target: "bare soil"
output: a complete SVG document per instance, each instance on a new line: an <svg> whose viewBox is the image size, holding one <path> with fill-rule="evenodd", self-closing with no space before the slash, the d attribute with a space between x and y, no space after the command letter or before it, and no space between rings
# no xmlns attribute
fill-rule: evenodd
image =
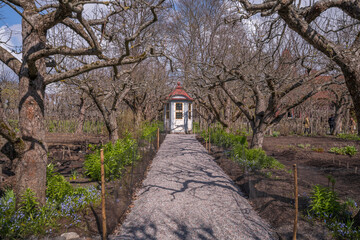
<svg viewBox="0 0 360 240"><path fill-rule="evenodd" d="M85 155L90 152L87 145L104 143L108 140L105 136L97 135L80 135L60 133L50 133L46 135L46 140L48 147L48 163L53 163L57 171L65 177L74 186L91 186L89 185L99 186L100 182L92 181L84 175L83 163L85 159ZM151 146L139 148L142 159L132 166L127 167L124 171L124 175L121 181L111 181L106 184L106 190L107 194L106 201L107 230L110 235L114 230L124 219L126 215L131 209L135 191L141 186L142 180L146 177L146 173L151 162L156 153L154 143ZM48 236L49 238L55 237L64 232L76 232L82 237L98 238L101 233L102 225L101 210L100 206L94 206L80 213L82 222L76 226L71 226L71 219L62 219L60 222L60 229ZM0 195L2 190L7 187L13 185L15 176L10 169L10 162L5 156L0 153L0 183ZM76 173L76 179L72 178ZM164 136L160 139L163 140Z"/></svg>
<svg viewBox="0 0 360 240"><path fill-rule="evenodd" d="M265 138L263 147L267 154L274 157L286 166L287 170L293 169L293 163L298 165L299 189L299 200L300 216L298 224L298 239L331 239L331 235L323 224L310 221L305 217L311 189L315 184L328 185L328 174L336 178L335 190L343 200L349 197L360 203L360 153L352 157L332 154L327 151L333 146L341 147L353 145L360 151L360 142L340 139L332 137L316 137L282 136ZM292 239L294 211L293 174L283 170L264 170L256 172L247 172L229 159L226 155L226 150L212 145L212 154L216 161L248 197L250 204L259 212L260 216L268 221L277 233L280 239ZM49 160L55 164L59 172L69 179L74 171L78 172L78 177L70 182L76 186L97 185L100 183L90 181L84 177L82 167L88 144L98 144L105 140L104 136L61 134L48 134L47 139L49 154ZM124 177L122 182L112 182L107 184L108 197L107 206L108 229L110 233L125 218L126 214L132 206L133 194L139 186L155 152L151 150L144 161L133 169L133 177L129 174ZM70 227L70 221L62 221L59 233L73 231L77 232L82 236L99 236L101 225L100 209L96 207L82 213L83 219L82 223L76 227ZM0 167L2 171L0 175L0 189L7 185L11 185L13 181L13 174L10 170L8 160L0 153ZM298 146L300 144L311 144L306 149ZM357 166L357 173L354 172Z"/></svg>
<svg viewBox="0 0 360 240"><path fill-rule="evenodd" d="M339 139L332 137L312 137L290 136L282 136L280 137L269 137L265 139L263 148L267 154L274 157L286 166L286 171L282 170L263 170L255 172L248 172L240 167L226 156L226 149L221 148L216 146L212 146L212 154L215 160L240 188L247 194L250 204L259 212L260 216L268 221L277 233L280 239L292 239L294 220L294 199L293 174L288 170L293 169L293 164L297 164L298 170L299 202L299 215L297 239L331 239L331 234L322 223L311 221L306 217L306 212L309 201L309 197L312 187L316 184L320 184L325 186L329 185L327 176L331 175L336 179L335 191L339 193L341 199L351 198L358 202L360 201L360 155L358 152L354 157L333 154L327 151L332 147L341 147L352 145L360 150L360 142ZM298 146L300 144L311 144L306 149ZM355 167L359 168L355 174Z"/></svg>

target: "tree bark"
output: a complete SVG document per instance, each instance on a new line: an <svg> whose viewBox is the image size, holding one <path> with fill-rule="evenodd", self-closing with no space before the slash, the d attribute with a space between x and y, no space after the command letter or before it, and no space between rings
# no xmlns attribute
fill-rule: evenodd
<svg viewBox="0 0 360 240"><path fill-rule="evenodd" d="M338 105L340 106L335 106L335 113L334 117L335 119L335 123L334 130L332 134L335 135L339 134L340 132L341 120L343 119L341 119L343 115L344 106L342 105Z"/></svg>
<svg viewBox="0 0 360 240"><path fill-rule="evenodd" d="M360 211L358 211L358 212L354 217L354 226L357 227L355 226L359 227L360 225Z"/></svg>
<svg viewBox="0 0 360 240"><path fill-rule="evenodd" d="M141 126L142 114L140 110L137 110L133 111L134 117L134 121L136 131L137 130L139 130Z"/></svg>
<svg viewBox="0 0 360 240"><path fill-rule="evenodd" d="M336 135L340 133L341 120L341 116L342 115L338 114L336 115L335 116L335 123L334 130L332 134L332 135Z"/></svg>
<svg viewBox="0 0 360 240"><path fill-rule="evenodd" d="M16 178L16 182L15 193L19 196L28 188L33 190L40 203L45 204L46 177L47 155L47 147L45 141L44 110L44 98L45 92L44 77L46 73L45 59L36 60L35 66L29 66L27 62L27 56L31 53L45 48L46 38L46 33L39 30L33 30L31 26L24 20L22 20L23 54L24 54L23 61L19 76L19 95L20 99L19 110L19 125L21 134L25 144L25 150L17 165L15 170Z"/></svg>
<svg viewBox="0 0 360 240"><path fill-rule="evenodd" d="M85 100L83 96L80 99L81 102L80 103L79 117L76 128L75 133L79 133L77 134L83 133L83 126L85 121L86 109Z"/></svg>
<svg viewBox="0 0 360 240"><path fill-rule="evenodd" d="M286 22L289 27L296 32L305 40L310 44L317 49L322 52L337 64L341 69L344 75L346 84L349 91L354 104L354 107L357 120L358 128L358 135L360 135L360 64L358 46L359 48L359 42L356 38L354 45L351 50L344 49L339 45L337 45L329 41L325 38L319 34L313 29L309 25L305 20L297 18L299 17L291 7L282 8L278 13L282 19Z"/></svg>
<svg viewBox="0 0 360 240"><path fill-rule="evenodd" d="M111 112L108 117L105 117L105 124L107 128L109 135L109 140L114 143L115 142L119 139L118 130L118 126L116 116L116 112Z"/></svg>
<svg viewBox="0 0 360 240"><path fill-rule="evenodd" d="M266 129L263 124L262 125L253 127L252 129L253 131L252 139L251 140L250 148L262 148L263 144L264 136Z"/></svg>
<svg viewBox="0 0 360 240"><path fill-rule="evenodd" d="M353 101L354 105L355 114L357 119L357 127L359 137L360 135L360 62L359 60L357 61L353 61L356 63L352 63L352 67L346 68L342 68L346 82L347 88L348 88Z"/></svg>

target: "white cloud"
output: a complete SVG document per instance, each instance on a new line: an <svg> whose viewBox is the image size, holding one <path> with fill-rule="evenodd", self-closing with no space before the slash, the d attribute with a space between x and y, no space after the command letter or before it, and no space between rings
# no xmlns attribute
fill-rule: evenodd
<svg viewBox="0 0 360 240"><path fill-rule="evenodd" d="M8 26L1 26L0 29L0 45L12 53L16 58L20 60L22 59L22 54L20 53L15 53L18 52L21 48L22 43L21 28L21 24L14 24L16 25Z"/></svg>
<svg viewBox="0 0 360 240"><path fill-rule="evenodd" d="M97 19L102 18L103 14L109 11L110 7L109 7L110 5L103 4L97 3L99 4L85 4L84 7L83 15L85 19ZM107 2L105 1L104 1L102 2Z"/></svg>

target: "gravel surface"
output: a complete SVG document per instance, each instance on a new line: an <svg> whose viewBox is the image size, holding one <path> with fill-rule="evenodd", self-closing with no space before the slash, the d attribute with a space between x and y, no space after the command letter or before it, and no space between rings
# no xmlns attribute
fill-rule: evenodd
<svg viewBox="0 0 360 240"><path fill-rule="evenodd" d="M152 163L151 168L136 201L132 210L121 227L119 235L110 237L114 239L222 239L274 239L273 235L268 224L263 221L251 207L240 191L208 154L203 146L195 139L194 135L184 135L168 134Z"/></svg>

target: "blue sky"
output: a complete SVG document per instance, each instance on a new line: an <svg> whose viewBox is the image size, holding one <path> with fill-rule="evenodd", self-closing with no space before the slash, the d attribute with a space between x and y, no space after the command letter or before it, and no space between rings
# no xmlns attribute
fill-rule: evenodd
<svg viewBox="0 0 360 240"><path fill-rule="evenodd" d="M21 17L12 9L6 5L2 5L4 6L0 8L0 26L4 26L5 25L10 26L21 23Z"/></svg>
<svg viewBox="0 0 360 240"><path fill-rule="evenodd" d="M21 19L20 15L16 13L13 9L2 3L0 10L0 43L2 47L6 49L10 52L16 57L20 60L21 58L21 53L19 53L19 49L21 49L22 42L21 29Z"/></svg>

